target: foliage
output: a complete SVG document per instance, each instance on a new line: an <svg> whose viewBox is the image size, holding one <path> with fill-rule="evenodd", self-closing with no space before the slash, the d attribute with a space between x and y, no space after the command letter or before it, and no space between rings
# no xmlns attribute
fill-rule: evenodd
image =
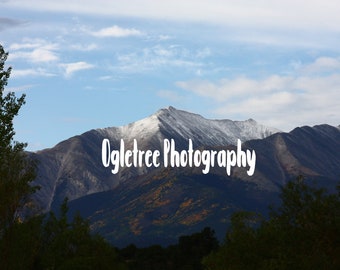
<svg viewBox="0 0 340 270"><path fill-rule="evenodd" d="M42 217L33 217L23 223L15 223L4 233L3 237L0 241L1 268L5 270L16 269L35 269L34 266L37 257L40 251L41 229Z"/></svg>
<svg viewBox="0 0 340 270"><path fill-rule="evenodd" d="M120 256L126 261L130 269L136 270L141 269L169 269L178 269L197 270L202 269L201 261L204 256L217 249L218 245L218 242L214 235L214 231L207 227L200 232L187 236L183 236L179 237L178 244L170 246L166 248L156 245L146 248L138 248L134 245L131 245L119 251Z"/></svg>
<svg viewBox="0 0 340 270"><path fill-rule="evenodd" d="M2 233L17 221L18 217L18 211L23 205L27 196L33 192L34 188L30 184L35 178L35 164L26 157L24 150L27 144L14 141L14 137L15 133L13 125L13 120L21 107L25 102L25 97L24 93L20 98L16 97L14 92L4 93L11 72L11 68L5 69L5 63L8 55L0 44L0 239Z"/></svg>
<svg viewBox="0 0 340 270"><path fill-rule="evenodd" d="M115 249L108 244L104 239L97 235L91 235L88 223L77 214L71 223L67 218L67 200L65 200L61 207L61 213L59 218L52 212L47 216L33 217L23 223L16 223L11 229L11 234L13 242L7 253L9 256L3 259L1 263L1 269L99 269L126 269L124 263L119 262ZM10 234L6 233L3 240L0 243L0 250L6 249L6 238Z"/></svg>
<svg viewBox="0 0 340 270"><path fill-rule="evenodd" d="M281 193L282 205L276 210L272 210L269 220L265 220L253 213L237 213L233 215L231 227L226 236L225 241L219 250L204 258L203 263L207 269L340 269L340 194L329 194L325 190L308 186L300 176L296 181L290 182L283 188Z"/></svg>
<svg viewBox="0 0 340 270"><path fill-rule="evenodd" d="M111 269L116 266L116 269L124 269L123 265L119 264L115 250L104 239L97 235L91 235L89 225L87 221L83 219L77 214L74 218L72 223L68 223L67 215L68 209L67 204L67 200L65 200L61 207L61 212L59 220L52 211L43 226L42 235L41 252L40 257L39 268L44 269Z"/></svg>

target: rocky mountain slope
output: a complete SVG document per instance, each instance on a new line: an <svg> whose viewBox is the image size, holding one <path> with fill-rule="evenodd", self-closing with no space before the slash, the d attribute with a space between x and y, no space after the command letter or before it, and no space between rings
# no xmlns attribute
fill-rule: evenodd
<svg viewBox="0 0 340 270"><path fill-rule="evenodd" d="M149 117L121 127L112 127L92 130L64 141L52 148L33 153L32 156L39 161L39 169L36 183L44 188L35 194L35 198L42 211L48 211L51 206L60 204L65 196L72 200L87 195L98 192L110 190L117 187L122 181L144 174L155 168L137 167L120 169L118 174L112 174L110 170L104 168L101 160L102 140L107 137L113 147L119 148L120 140L123 139L127 148L131 146L134 138L138 140L139 149L162 149L164 138L174 139L179 149L187 147L188 139L192 140L195 147L206 146L221 146L235 144L238 138L244 141L263 138L278 131L278 130L261 125L252 119L244 121L218 120L212 120L206 119L199 115L169 107L158 111Z"/></svg>
<svg viewBox="0 0 340 270"><path fill-rule="evenodd" d="M174 243L179 235L190 234L203 228L209 226L216 230L218 237L222 239L228 225L230 215L235 211L243 210L260 212L266 215L269 205L274 205L278 203L278 193L282 185L300 175L304 175L308 182L333 190L340 179L340 129L326 125L321 126L296 128L289 133L278 133L263 139L251 140L245 143L245 147L255 150L257 155L257 167L254 175L250 178L241 168L235 168L230 177L226 176L225 172L216 167L210 174L204 175L196 168L175 169L161 168L150 173L129 179L113 190L86 196L75 200L70 203L72 211L80 210L83 216L89 218L93 230L101 234L116 246L125 246L132 242L141 246L147 246L151 244L167 244Z"/></svg>
<svg viewBox="0 0 340 270"><path fill-rule="evenodd" d="M169 107L161 110L146 118L122 127L114 127L92 130L64 141L54 147L30 154L39 161L38 176L35 183L43 187L33 196L42 211L55 210L65 197L69 197L71 213L78 211L89 220L93 231L98 232L116 246L125 246L132 242L140 246L145 246L158 243L164 245L175 242L180 235L194 233L206 226L213 227L221 240L228 225L230 215L235 211L242 210L259 211L266 215L267 205L277 203L280 186L302 174L309 181L324 187L333 189L340 179L340 128L327 125L297 128L287 133L263 126L250 119L245 121L217 120L206 119L199 115ZM130 150L134 139L138 139L138 148L146 150L162 149L164 139L174 139L179 150L188 148L188 139L191 139L195 148L202 150L229 151L236 150L237 139L241 139L243 149L255 150L256 156L256 168L253 176L248 176L245 168L235 167L228 176L225 169L218 166L212 167L209 174L202 174L202 168L198 167L127 167L121 168L117 174L112 174L110 169L104 167L102 163L102 142L106 137L109 141L112 149L118 149L122 138Z"/></svg>

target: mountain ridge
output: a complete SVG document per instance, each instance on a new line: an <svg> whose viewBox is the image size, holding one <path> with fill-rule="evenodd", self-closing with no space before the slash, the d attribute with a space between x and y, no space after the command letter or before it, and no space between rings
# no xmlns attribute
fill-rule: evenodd
<svg viewBox="0 0 340 270"><path fill-rule="evenodd" d="M234 121L227 119L207 119L200 115L182 110L179 110L171 106L159 110L150 116L124 126L116 127L109 127L101 129L96 129L96 131L113 138L119 136L130 140L137 137L141 137L142 139L147 135L149 136L159 131L169 137L175 136L176 138L179 135L187 139L199 136L203 136L202 132L205 132L210 129L210 131L216 131L212 145L216 145L217 142L223 145L227 143L230 144L236 144L236 139L246 140L258 138L263 138L272 134L281 131L275 128L270 128L263 125L259 124L254 120L250 119L243 121ZM196 139L197 144L203 143L202 141ZM205 146L208 141L204 141ZM218 137L222 138L219 141ZM227 142L225 138L229 139Z"/></svg>
<svg viewBox="0 0 340 270"><path fill-rule="evenodd" d="M122 168L117 175L112 175L109 170L104 170L101 160L101 146L103 138L108 138L113 147L119 147L120 139L124 139L126 147L131 147L133 139L138 139L138 146L142 149L162 149L164 138L174 138L177 146L182 150L191 138L195 147L208 146L216 146L236 144L237 137L244 140L264 137L279 131L277 129L269 128L259 124L253 120L240 121L224 120L210 120L199 115L170 107L159 110L150 116L124 126L93 129L82 134L70 138L59 143L52 148L44 149L30 155L40 162L36 183L44 188L36 193L35 198L42 211L48 211L53 205L57 205L66 197L72 200L82 196L115 188L123 181L132 177L144 174L153 169L144 167L134 168Z"/></svg>
<svg viewBox="0 0 340 270"><path fill-rule="evenodd" d="M157 235L160 244L169 243L181 234L187 234L200 230L205 226L210 226L215 224L219 233L225 232L230 214L234 211L264 209L270 202L274 202L281 187L288 181L301 174L306 176L309 181L317 179L320 186L331 187L340 179L340 128L328 125L306 126L296 128L288 133L265 127L251 118L245 121L219 120L209 120L199 115L169 107L159 110L155 114L124 126L91 130L58 143L55 147L31 153L31 157L39 161L37 180L33 183L43 187L33 195L33 199L43 212L57 209L65 197L69 198L70 210L79 211L90 221L91 227L113 243L117 240L121 246L135 241L143 245L152 244L152 235ZM236 139L242 139L242 148L256 151L256 167L254 175L249 177L244 168L234 167L229 177L223 168L213 167L208 175L202 175L202 168L196 167L171 168L123 167L116 175L103 166L101 159L101 144L106 137L110 142L112 149L118 149L122 138L126 143L126 148L131 147L132 141L136 137L140 149L162 149L164 138L175 139L178 150L187 148L189 138L193 141L194 147L201 150L235 150Z"/></svg>
<svg viewBox="0 0 340 270"><path fill-rule="evenodd" d="M248 178L242 168L235 168L229 177L219 168L215 168L207 175L200 174L200 168L164 168L131 178L124 182L115 189L82 197L70 202L70 210L75 211L80 210L82 215L90 220L92 230L101 234L113 244L122 247L132 243L142 247L154 244L168 245L173 244L180 235L190 234L207 226L214 229L218 237L222 240L232 213L241 210L261 212L265 216L268 212L268 205L277 205L279 192L284 184L300 175L304 175L305 181L334 191L336 184L340 178L340 131L335 127L327 125L320 125L312 127L306 126L297 128L288 133L276 133L263 139L250 140L244 143L244 147L255 150L258 158L255 174ZM236 146L227 146L222 149L232 149Z"/></svg>

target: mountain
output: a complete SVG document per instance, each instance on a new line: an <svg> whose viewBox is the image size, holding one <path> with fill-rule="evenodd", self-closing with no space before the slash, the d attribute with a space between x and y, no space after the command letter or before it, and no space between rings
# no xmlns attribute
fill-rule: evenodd
<svg viewBox="0 0 340 270"><path fill-rule="evenodd" d="M66 195L70 200L69 205L72 214L78 210L84 218L88 218L93 231L101 234L113 244L122 247L132 243L142 246L157 244L167 245L175 242L180 235L193 233L199 231L206 226L212 227L221 240L228 226L230 215L234 212L240 210L258 211L266 215L268 205L278 203L278 193L283 184L301 174L304 175L306 180L327 188L332 189L340 179L340 128L327 125L299 127L287 133L263 126L251 119L246 121L214 120L205 119L201 116L170 107L159 111L149 117L125 126L92 130L64 141L52 148L33 153L32 156L40 161L36 183L42 187L34 196L42 211L56 209ZM229 176L225 169L218 166L213 166L208 174L203 174L201 167L184 167L174 168L161 166L157 167L122 167L117 174L112 174L110 169L103 166L101 158L102 141L106 138L110 141L111 148L118 149L122 138L130 150L136 137L139 149L162 149L164 139L174 139L179 150L186 149L190 138L196 150L237 151L237 139L243 140L242 149L254 150L256 154L256 168L253 176L248 176L245 168L235 166Z"/></svg>
<svg viewBox="0 0 340 270"><path fill-rule="evenodd" d="M161 141L165 138L176 138L187 141L190 137L197 145L218 145L235 144L237 139L244 141L252 139L264 138L274 133L279 132L277 129L264 126L251 119L244 121L220 120L214 120L206 119L200 115L176 109L170 106L169 108L161 109L157 112L149 117L122 127L113 127L96 130L103 136L112 139L110 140L123 138L128 141L137 138L141 141L153 139L159 139L156 141Z"/></svg>
<svg viewBox="0 0 340 270"><path fill-rule="evenodd" d="M179 236L184 234L188 235L207 226L212 227L216 232L219 239L223 239L231 214L236 211L242 210L262 212L266 216L269 205L278 205L278 193L282 185L300 175L305 175L305 181L333 190L340 179L340 132L338 128L327 125L314 126L297 128L289 133L277 133L263 139L252 140L245 142L244 147L256 150L257 160L257 165L255 173L252 177L247 176L242 168L235 168L230 176L226 175L224 171L217 168L207 175L203 175L198 169L188 168L173 169L161 168L150 173L129 179L113 190L82 197L71 202L70 206L73 211L80 210L81 214L89 219L93 230L101 234L112 243L122 247L132 243L142 246L147 246L153 244L173 244ZM236 147L229 145L228 150Z"/></svg>
<svg viewBox="0 0 340 270"><path fill-rule="evenodd" d="M91 130L81 135L73 137L58 144L52 148L43 150L32 154L33 158L39 161L38 176L35 183L43 188L35 194L34 198L42 211L47 211L55 205L59 205L66 196L72 200L91 194L113 189L126 180L147 173L154 169L145 167L124 168L120 169L118 174L113 175L110 170L104 168L101 159L102 142L104 138L109 139L111 145L119 147L121 138L125 143L127 148L132 146L133 139L138 139L138 148L154 150L163 148L163 142L164 138L174 139L178 148L182 149L188 145L188 139L191 139L195 147L208 146L219 146L235 144L238 138L244 141L262 138L279 131L275 129L266 127L251 119L245 121L213 120L206 119L199 115L169 107L158 111L154 114L146 118L124 126Z"/></svg>

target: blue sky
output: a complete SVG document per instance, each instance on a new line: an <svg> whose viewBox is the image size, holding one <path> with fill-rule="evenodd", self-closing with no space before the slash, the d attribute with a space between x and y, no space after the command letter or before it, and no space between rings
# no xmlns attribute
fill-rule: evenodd
<svg viewBox="0 0 340 270"><path fill-rule="evenodd" d="M340 1L287 1L215 0L160 1L142 0L118 1L33 0L0 0L0 42L9 53L8 63L13 69L7 90L27 94L26 102L15 122L16 140L28 142L28 150L37 150L53 146L60 141L94 128L124 125L148 116L160 109L169 105L203 115L207 118L242 120L252 118L263 124L289 131L297 126L327 123L333 125L340 125Z"/></svg>

